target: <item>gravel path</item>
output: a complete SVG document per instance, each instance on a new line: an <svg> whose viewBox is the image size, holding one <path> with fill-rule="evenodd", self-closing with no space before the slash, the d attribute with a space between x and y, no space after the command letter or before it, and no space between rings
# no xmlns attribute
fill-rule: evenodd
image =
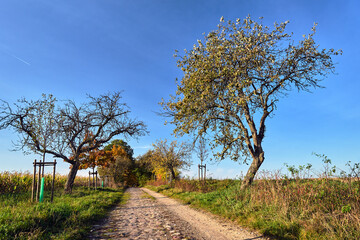
<svg viewBox="0 0 360 240"><path fill-rule="evenodd" d="M165 196L147 189L129 188L126 192L130 194L130 198L126 204L115 208L104 222L98 225L94 225L89 239L140 239L155 240L180 239L209 240L252 239L256 240L265 239L259 235L253 234L230 223L224 223L224 221L220 221L211 215L200 212L193 209ZM150 195L157 200L149 198Z"/></svg>

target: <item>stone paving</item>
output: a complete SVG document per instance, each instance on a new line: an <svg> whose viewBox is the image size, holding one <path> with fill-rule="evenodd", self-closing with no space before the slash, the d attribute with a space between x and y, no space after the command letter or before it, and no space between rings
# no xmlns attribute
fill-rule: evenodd
<svg viewBox="0 0 360 240"><path fill-rule="evenodd" d="M115 208L104 222L98 225L93 226L89 239L130 239L162 240L179 239L186 240L195 239L206 239L201 236L199 236L195 229L188 223L179 218L168 210L165 206L152 199L140 189L136 188L129 188L126 192L130 194L130 198L126 204Z"/></svg>

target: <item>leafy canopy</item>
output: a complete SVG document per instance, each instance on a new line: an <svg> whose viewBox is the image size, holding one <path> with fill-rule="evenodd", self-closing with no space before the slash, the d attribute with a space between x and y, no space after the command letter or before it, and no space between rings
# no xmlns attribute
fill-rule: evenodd
<svg viewBox="0 0 360 240"><path fill-rule="evenodd" d="M198 40L192 50L186 51L183 56L176 55L178 59L178 67L182 69L184 76L178 84L176 94L168 101L163 100L164 115L172 117L171 123L176 124L175 135L193 133L198 136L211 131L214 137L212 147L222 146L222 150L216 156L221 159L230 156L234 161L243 156L245 162L250 156L256 160L263 152L261 145L265 132L265 120L273 114L280 96L284 95L293 89L309 91L313 88L320 87L320 81L329 73L333 72L334 66L331 56L342 53L333 49L320 49L313 39L316 29L316 23L311 32L296 44L292 39L292 34L286 33L285 28L289 22L275 23L273 28L264 26L261 21L255 22L249 16L242 20L230 21L225 22L222 17L218 28L206 35L204 41Z"/></svg>

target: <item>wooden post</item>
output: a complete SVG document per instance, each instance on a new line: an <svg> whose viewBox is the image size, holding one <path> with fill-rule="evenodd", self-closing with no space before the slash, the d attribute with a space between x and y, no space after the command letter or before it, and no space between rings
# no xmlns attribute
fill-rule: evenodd
<svg viewBox="0 0 360 240"><path fill-rule="evenodd" d="M32 185L32 190L31 201L34 201L35 196L36 182L36 159L35 159L33 164L34 166L33 178Z"/></svg>
<svg viewBox="0 0 360 240"><path fill-rule="evenodd" d="M201 180L200 169L200 165L198 163L198 176L199 182Z"/></svg>
<svg viewBox="0 0 360 240"><path fill-rule="evenodd" d="M44 163L42 167L42 177L44 177L44 173L45 161L45 153L43 153L43 163Z"/></svg>
<svg viewBox="0 0 360 240"><path fill-rule="evenodd" d="M93 168L92 175L92 187L95 188L95 183L94 174L94 170Z"/></svg>
<svg viewBox="0 0 360 240"><path fill-rule="evenodd" d="M39 199L40 188L41 172L41 159L39 162L39 168L38 177L38 181L36 195L36 201L40 200Z"/></svg>
<svg viewBox="0 0 360 240"><path fill-rule="evenodd" d="M206 181L206 163L204 166L204 171L205 169L204 174L204 181Z"/></svg>
<svg viewBox="0 0 360 240"><path fill-rule="evenodd" d="M95 173L95 190L97 190L97 184L98 186L97 181L97 170Z"/></svg>
<svg viewBox="0 0 360 240"><path fill-rule="evenodd" d="M89 173L89 190L91 187L91 183L90 170Z"/></svg>
<svg viewBox="0 0 360 240"><path fill-rule="evenodd" d="M54 160L53 175L52 183L51 196L51 202L53 202L54 190L55 175L56 167L56 160Z"/></svg>
<svg viewBox="0 0 360 240"><path fill-rule="evenodd" d="M202 165L201 168L201 179L203 182L204 178L204 165Z"/></svg>

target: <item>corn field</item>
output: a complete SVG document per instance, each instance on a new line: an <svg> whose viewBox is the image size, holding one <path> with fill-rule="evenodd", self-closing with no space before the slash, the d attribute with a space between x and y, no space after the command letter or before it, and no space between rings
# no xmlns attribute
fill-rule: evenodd
<svg viewBox="0 0 360 240"><path fill-rule="evenodd" d="M29 172L10 172L6 171L4 172L0 172L0 194L9 193L15 193L27 191L31 191L32 185L32 181L33 175ZM55 188L63 188L67 179L67 176L56 174L55 179ZM83 177L77 176L75 180L74 186L88 186L88 177ZM45 177L45 190L51 189L52 179L52 174L47 174L43 177Z"/></svg>

